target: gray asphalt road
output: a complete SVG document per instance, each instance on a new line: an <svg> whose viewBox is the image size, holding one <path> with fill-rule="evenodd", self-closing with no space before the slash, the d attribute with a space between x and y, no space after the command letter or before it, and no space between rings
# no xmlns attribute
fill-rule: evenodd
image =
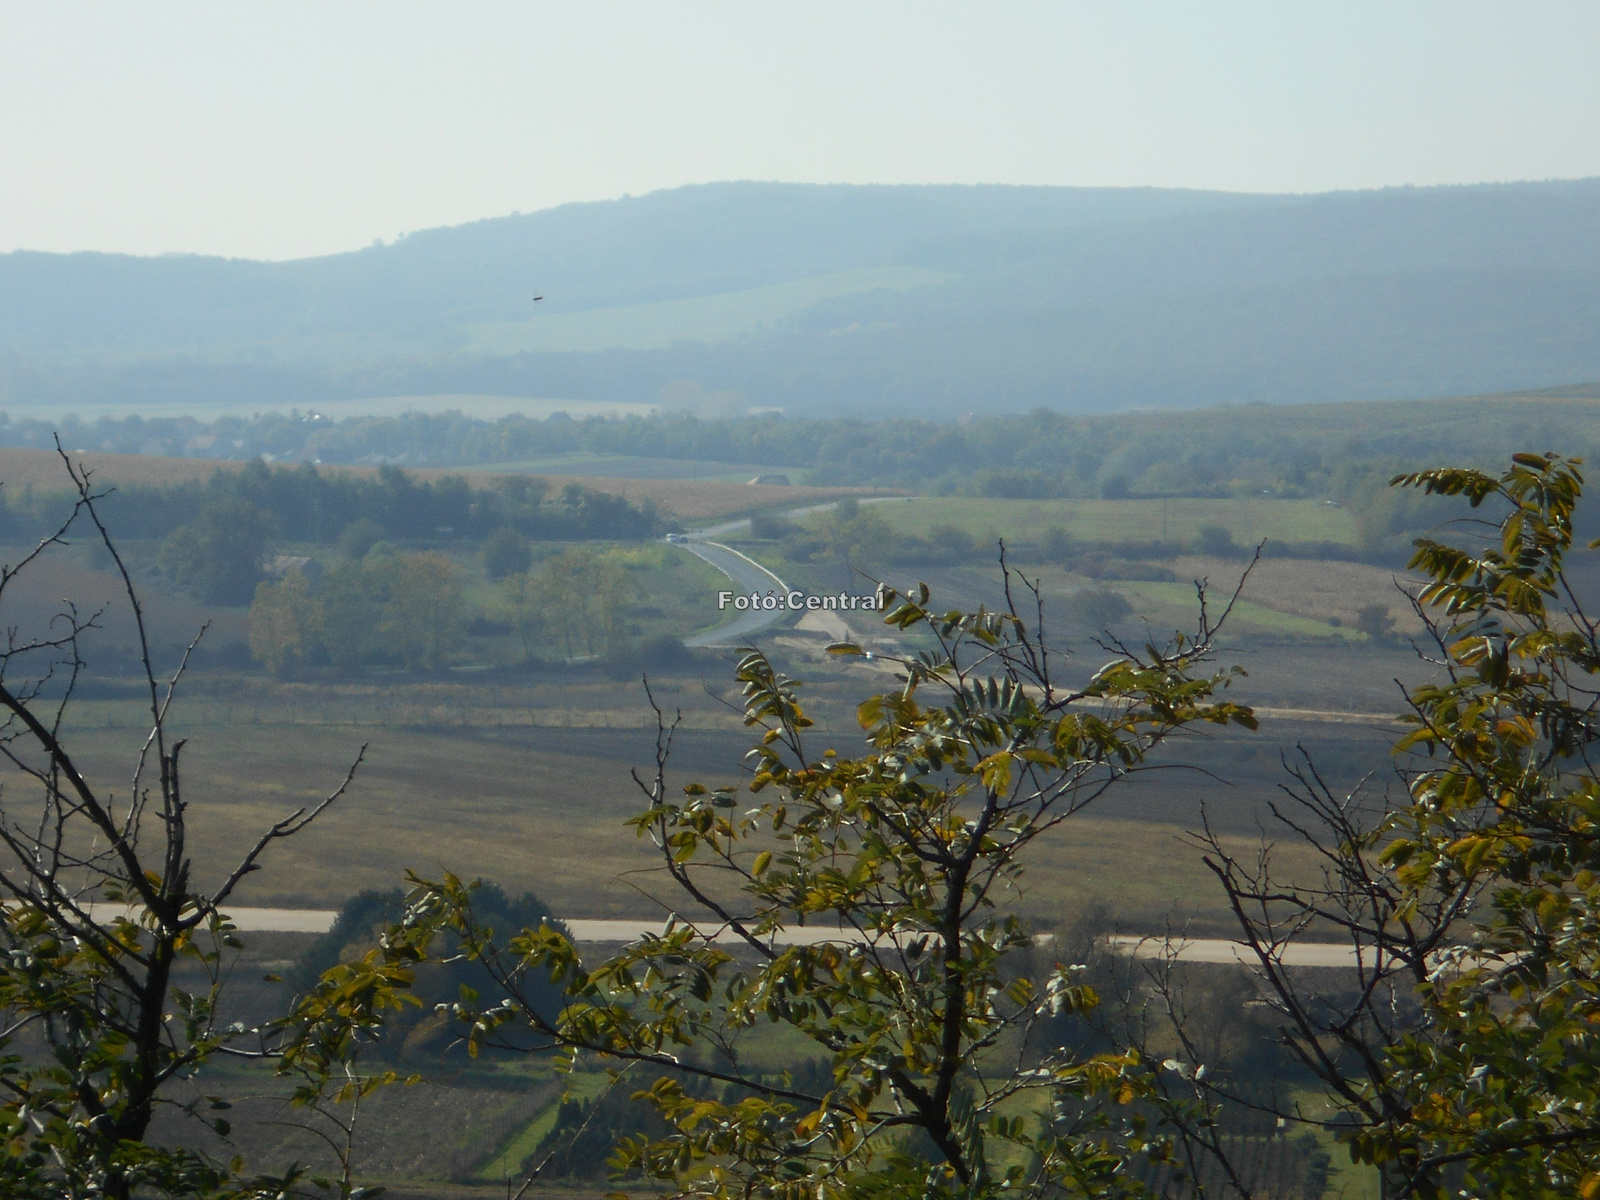
<svg viewBox="0 0 1600 1200"><path fill-rule="evenodd" d="M331 910L307 910L239 907L229 909L228 916L240 931L323 933L331 929L338 912ZM625 942L662 929L661 921L569 918L565 921L579 942ZM1255 959L1242 945L1219 939L1193 939L1178 944L1176 958L1188 962L1254 965ZM1313 967L1354 967L1355 957L1352 948L1346 943L1306 943L1291 945L1282 956L1285 965ZM859 941L857 933L820 926L789 929L776 942L786 945L808 945L829 941ZM1109 939L1115 952L1142 958L1160 957L1165 951L1162 939L1120 936ZM124 906L96 903L87 905L91 918L104 921L127 910ZM1039 940L1048 942L1050 935L1045 934ZM730 934L719 940L731 940Z"/></svg>
<svg viewBox="0 0 1600 1200"><path fill-rule="evenodd" d="M787 585L776 575L733 550L718 543L697 538L679 545L728 576L730 581L728 591L747 596L753 593L765 594L770 591L781 598L788 590ZM749 610L737 614L733 621L710 631L685 639L685 645L692 647L733 645L774 624L787 613L787 609Z"/></svg>
<svg viewBox="0 0 1600 1200"><path fill-rule="evenodd" d="M688 532L686 542L676 543L730 577L730 590L738 594L764 593L772 588L780 597L788 591L787 585L776 575L735 551L710 539L749 527L750 519L744 518ZM741 612L735 620L716 629L685 639L685 645L691 647L736 645L750 636L777 623L785 614L785 609ZM789 510L783 515L791 520L833 507L833 501ZM864 504L883 503L904 500L904 497L869 497L862 500Z"/></svg>

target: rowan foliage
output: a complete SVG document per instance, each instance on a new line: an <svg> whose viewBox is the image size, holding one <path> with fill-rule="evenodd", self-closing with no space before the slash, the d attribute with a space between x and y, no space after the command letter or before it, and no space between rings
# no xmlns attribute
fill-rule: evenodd
<svg viewBox="0 0 1600 1200"><path fill-rule="evenodd" d="M1594 764L1600 635L1571 570L1575 517L1583 486L1580 461L1551 454L1516 454L1501 473L1447 468L1396 476L1393 485L1464 500L1479 517L1417 541L1411 566L1425 577L1413 600L1432 644L1418 649L1434 668L1431 680L1406 692L1408 731L1396 742L1396 788L1378 804L1362 792L1335 796L1309 761L1294 769L1287 806L1274 806L1286 830L1322 855L1323 879L1273 879L1265 852L1257 865L1241 862L1209 833L1200 840L1233 905L1284 1046L1324 1083L1336 1110L1330 1119L1284 1109L1289 1120L1321 1120L1345 1142L1354 1161L1376 1166L1390 1196L1540 1198L1600 1195L1600 1041L1600 781ZM1333 928L1349 939L1356 964L1339 987L1325 988L1285 967L1295 940Z"/></svg>
<svg viewBox="0 0 1600 1200"><path fill-rule="evenodd" d="M1600 634L1568 572L1574 513L1584 485L1579 462L1551 454L1518 454L1502 474L1446 469L1399 477L1397 483L1504 509L1492 536L1470 547L1420 539L1412 564L1430 578L1418 601L1440 614L1433 627L1443 656L1441 681L1411 692L1413 730L1399 746L1424 752L1434 763L1410 779L1410 806L1398 816L1382 857L1413 896L1430 891L1483 893L1470 935L1443 954L1422 989L1429 1025L1393 1048L1392 1084L1411 1104L1409 1121L1355 1139L1358 1157L1399 1162L1422 1195L1443 1195L1450 1166L1459 1164L1477 1194L1511 1197L1600 1196L1600 1043L1593 1034L1600 1012L1600 787L1590 752L1596 741Z"/></svg>
<svg viewBox="0 0 1600 1200"><path fill-rule="evenodd" d="M1081 688L1061 685L1037 610L939 611L925 588L895 598L886 620L925 649L896 660L896 686L860 704L861 753L821 745L798 683L753 650L738 663L747 725L757 732L746 789L667 786L674 722L661 713L655 773L638 777L646 805L629 823L654 844L679 917L614 956L594 963L549 924L503 936L476 919L473 889L454 877L415 881L407 914L363 963L342 965L313 996L308 1031L336 1016L344 995L352 1024L371 1031L447 931L456 953L483 963L498 986L450 1006L471 1047L532 1046L627 1068L669 1133L623 1141L611 1162L614 1172L682 1196L886 1197L1141 1194L1129 1158L1171 1159L1170 1130L1148 1120L1149 1067L1136 1053L1036 1053L1028 1033L1049 1017L1091 1010L1099 1000L1071 962L1037 973L1020 969L1036 939L1015 908L1032 845L1125 780L1160 763L1163 744L1194 725L1255 725L1251 711L1224 694L1235 673L1208 665L1218 624L1202 605L1198 630L1165 646L1120 651ZM827 1064L818 1084L746 1067L742 1049L761 1026L782 1026ZM532 1001L532 984L554 980L564 993L559 1013ZM834 654L861 656L858 645L837 644Z"/></svg>

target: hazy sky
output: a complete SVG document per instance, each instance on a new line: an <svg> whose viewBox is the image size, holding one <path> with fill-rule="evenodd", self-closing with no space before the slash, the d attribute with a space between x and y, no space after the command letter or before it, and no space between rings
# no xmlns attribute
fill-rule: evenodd
<svg viewBox="0 0 1600 1200"><path fill-rule="evenodd" d="M1226 2L852 3L337 3L17 3L0 0L0 249L188 251L280 259L347 249L410 230L702 181L988 182L1298 191L1600 175L1600 5L1584 2Z"/></svg>

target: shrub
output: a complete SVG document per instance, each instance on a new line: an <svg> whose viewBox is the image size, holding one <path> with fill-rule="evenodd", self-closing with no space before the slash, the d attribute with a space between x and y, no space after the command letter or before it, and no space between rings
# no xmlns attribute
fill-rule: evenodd
<svg viewBox="0 0 1600 1200"><path fill-rule="evenodd" d="M1389 639L1393 634L1394 620L1386 605L1379 603L1370 603L1360 607L1356 612L1355 627L1374 642L1381 642Z"/></svg>
<svg viewBox="0 0 1600 1200"><path fill-rule="evenodd" d="M1110 588L1086 588L1073 594L1068 601L1069 609L1074 619L1094 630L1104 629L1117 623L1127 617L1132 611L1131 605L1122 593Z"/></svg>
<svg viewBox="0 0 1600 1200"><path fill-rule="evenodd" d="M1197 538L1197 548L1201 554L1216 557L1231 557L1237 550L1230 531L1220 526L1207 525L1200 528Z"/></svg>
<svg viewBox="0 0 1600 1200"><path fill-rule="evenodd" d="M344 559L359 560L367 554L371 547L385 537L385 531L379 523L369 518L363 517L347 525L337 539L337 548Z"/></svg>
<svg viewBox="0 0 1600 1200"><path fill-rule="evenodd" d="M490 578L497 580L513 575L526 573L532 564L532 553L527 539L510 526L503 526L487 538L482 549L482 561Z"/></svg>
<svg viewBox="0 0 1600 1200"><path fill-rule="evenodd" d="M779 540L791 532L794 527L784 515L764 514L751 518L751 533L753 537L764 540Z"/></svg>

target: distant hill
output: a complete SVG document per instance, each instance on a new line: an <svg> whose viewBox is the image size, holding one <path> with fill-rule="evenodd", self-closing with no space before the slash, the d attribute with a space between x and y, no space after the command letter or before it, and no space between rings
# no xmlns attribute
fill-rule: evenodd
<svg viewBox="0 0 1600 1200"><path fill-rule="evenodd" d="M774 406L795 415L952 415L1046 407L1077 413L1211 404L1437 396L1569 384L1600 376L1600 180L1277 197L1170 190L713 184L432 230L348 254L280 263L179 256L0 254L0 405L14 412L109 407L310 405L355 397L464 393L682 405L715 412Z"/></svg>

